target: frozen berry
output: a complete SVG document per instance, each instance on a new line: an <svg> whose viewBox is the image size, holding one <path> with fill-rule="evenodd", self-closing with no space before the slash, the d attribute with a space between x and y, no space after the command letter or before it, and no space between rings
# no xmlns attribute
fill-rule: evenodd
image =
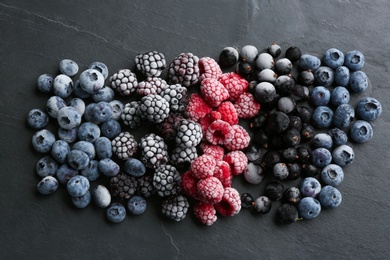
<svg viewBox="0 0 390 260"><path fill-rule="evenodd" d="M211 204L201 202L197 202L193 207L193 210L194 214L199 221L204 224L209 226L211 225L217 220L216 211L213 205Z"/></svg>
<svg viewBox="0 0 390 260"><path fill-rule="evenodd" d="M134 215L139 215L145 212L145 211L147 207L147 203L145 199L141 196L135 195L129 199L127 203L127 207L130 213Z"/></svg>
<svg viewBox="0 0 390 260"><path fill-rule="evenodd" d="M146 80L139 82L136 91L137 89L137 93L141 96L146 96L150 94L157 94L161 92L167 85L167 83L165 80L158 77L147 77Z"/></svg>
<svg viewBox="0 0 390 260"><path fill-rule="evenodd" d="M227 187L229 188L225 188L222 198L222 200L216 204L215 203L215 208L219 214L220 213L223 216L233 216L239 213L241 209L241 199L240 195L237 190L231 187Z"/></svg>
<svg viewBox="0 0 390 260"><path fill-rule="evenodd" d="M211 155L216 160L223 160L224 153L224 149L222 146L216 145L211 144L207 142L202 142L200 145L201 151L202 149L203 154Z"/></svg>
<svg viewBox="0 0 390 260"><path fill-rule="evenodd" d="M138 144L133 135L132 135L128 132L122 132L113 140L112 141L112 149L114 154L116 154L119 159L121 159L125 160L131 157L137 152L138 148Z"/></svg>
<svg viewBox="0 0 390 260"><path fill-rule="evenodd" d="M141 98L140 104L138 109L137 112L141 117L146 119L154 123L161 123L163 120L169 116L170 108L169 102L164 98L159 95L151 94Z"/></svg>
<svg viewBox="0 0 390 260"><path fill-rule="evenodd" d="M222 200L224 193L224 188L221 182L218 178L214 177L206 177L208 178L200 179L197 183L197 193L199 200L200 200L205 203L214 204L219 202Z"/></svg>
<svg viewBox="0 0 390 260"><path fill-rule="evenodd" d="M257 198L256 198L253 203L253 210L257 213L266 214L270 211L272 206L272 202L271 199L266 196L261 196Z"/></svg>
<svg viewBox="0 0 390 260"><path fill-rule="evenodd" d="M214 171L216 164L216 160L210 155L204 154L194 159L194 160L191 165L191 169L194 176L199 179L206 178L212 176L213 176Z"/></svg>
<svg viewBox="0 0 390 260"><path fill-rule="evenodd" d="M234 65L238 61L239 57L239 53L237 49L232 47L225 47L222 51L219 56L219 63L221 67L230 67Z"/></svg>
<svg viewBox="0 0 390 260"><path fill-rule="evenodd" d="M177 196L166 198L162 203L162 213L167 217L177 222L183 220L186 216L186 214L189 208L189 203L186 197L182 195L177 195Z"/></svg>
<svg viewBox="0 0 390 260"><path fill-rule="evenodd" d="M161 75L162 71L166 66L166 62L164 54L156 51L148 51L150 52L138 54L135 58L135 62L136 64L137 70L142 72L145 75L150 77L154 76L157 77Z"/></svg>
<svg viewBox="0 0 390 260"><path fill-rule="evenodd" d="M181 168L190 165L198 156L197 150L195 146L190 147L180 146L181 145L177 146L172 150L170 163L171 162L174 166Z"/></svg>
<svg viewBox="0 0 390 260"><path fill-rule="evenodd" d="M221 74L222 76L222 71L219 65L213 58L208 57L204 57L199 59L199 75L200 73L199 81L201 82L203 79L208 78L218 78Z"/></svg>
<svg viewBox="0 0 390 260"><path fill-rule="evenodd" d="M245 92L240 95L237 99L234 104L235 109L236 107L237 114L239 118L250 118L256 115L260 109L260 105L256 100L253 95L248 92Z"/></svg>
<svg viewBox="0 0 390 260"><path fill-rule="evenodd" d="M110 77L110 86L120 94L124 96L128 96L134 92L136 91L136 87L138 86L138 82L135 74L128 69L121 69Z"/></svg>
<svg viewBox="0 0 390 260"><path fill-rule="evenodd" d="M181 175L177 169L174 166L167 164L163 165L162 165L155 170L153 178L153 185L155 188L159 196L164 197L170 196L178 194L181 190L181 182L182 180Z"/></svg>
<svg viewBox="0 0 390 260"><path fill-rule="evenodd" d="M224 101L217 107L216 111L220 113L221 117L220 119L227 122L232 125L238 124L239 120L238 114L236 109L233 103L229 101Z"/></svg>
<svg viewBox="0 0 390 260"><path fill-rule="evenodd" d="M233 125L232 127L234 132L232 141L230 142L225 144L224 147L228 149L230 151L238 150L242 150L246 148L249 144L250 140L250 137L247 131L242 126L238 125Z"/></svg>
<svg viewBox="0 0 390 260"><path fill-rule="evenodd" d="M219 82L223 83L222 84L227 90L229 94L229 99L234 102L239 96L248 90L248 81L246 80L238 74L233 72L228 72L230 73L225 73L220 76L219 78Z"/></svg>
<svg viewBox="0 0 390 260"><path fill-rule="evenodd" d="M254 199L253 199L252 195L251 195L248 193L242 193L241 196L241 204L242 208L250 208L252 207L254 203Z"/></svg>
<svg viewBox="0 0 390 260"><path fill-rule="evenodd" d="M232 177L230 166L227 162L223 161L217 161L216 166L215 165L213 176L219 179L221 182L224 188L229 187L231 187L232 181Z"/></svg>
<svg viewBox="0 0 390 260"><path fill-rule="evenodd" d="M172 112L184 112L186 106L188 101L187 96L187 88L179 84L175 84L171 85L166 85L158 94L162 96L164 99L168 101L170 110Z"/></svg>
<svg viewBox="0 0 390 260"><path fill-rule="evenodd" d="M139 148L141 152L140 160L144 163L146 167L154 169L166 163L169 159L167 150L168 148L163 138L153 133L145 134L141 139L139 143Z"/></svg>
<svg viewBox="0 0 390 260"><path fill-rule="evenodd" d="M234 130L230 124L222 120L217 120L213 122L212 122L208 128L207 129L205 134L206 140L212 144L217 145L223 145L227 143L231 142L234 136Z"/></svg>
<svg viewBox="0 0 390 260"><path fill-rule="evenodd" d="M294 205L287 203L283 204L277 209L277 220L282 224L289 224L293 223L298 220L298 212L297 208Z"/></svg>
<svg viewBox="0 0 390 260"><path fill-rule="evenodd" d="M229 93L228 91L217 79L213 78L205 78L201 83L200 90L203 97L208 104L213 107L216 107L220 105L222 101L229 99Z"/></svg>
<svg viewBox="0 0 390 260"><path fill-rule="evenodd" d="M115 197L117 197L123 199L128 199L134 195L136 193L138 185L137 179L133 176L129 175L125 173L119 173L119 174L115 176L110 179L110 186L111 194Z"/></svg>
<svg viewBox="0 0 390 260"><path fill-rule="evenodd" d="M204 117L212 111L212 107L198 94L197 93L193 93L190 97L186 109L185 113L188 118L192 120L197 121L202 118Z"/></svg>
<svg viewBox="0 0 390 260"><path fill-rule="evenodd" d="M197 181L198 181L193 175L191 170L188 170L182 174L182 192L188 196L193 198L197 198Z"/></svg>
<svg viewBox="0 0 390 260"><path fill-rule="evenodd" d="M170 84L175 84L179 83L186 87L197 84L199 80L199 58L191 53L182 53L174 59L168 66L168 80Z"/></svg>
<svg viewBox="0 0 390 260"><path fill-rule="evenodd" d="M240 151L232 151L228 153L224 156L224 161L226 161L230 166L232 171L231 171L234 176L237 175L242 174L247 167L248 163L248 159L247 158L243 152L239 150Z"/></svg>
<svg viewBox="0 0 390 260"><path fill-rule="evenodd" d="M275 181L268 183L265 188L265 193L267 197L274 201L280 200L283 196L284 192L284 186L281 182Z"/></svg>
<svg viewBox="0 0 390 260"><path fill-rule="evenodd" d="M185 147L194 147L198 145L202 139L203 135L202 130L199 124L194 121L186 119L182 119L177 122L176 127L176 136L175 140L177 145Z"/></svg>

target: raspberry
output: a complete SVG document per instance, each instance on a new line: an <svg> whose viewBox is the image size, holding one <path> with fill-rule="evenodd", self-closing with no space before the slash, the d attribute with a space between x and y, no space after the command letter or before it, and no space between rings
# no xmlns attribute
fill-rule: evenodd
<svg viewBox="0 0 390 260"><path fill-rule="evenodd" d="M182 53L177 57L169 64L168 71L168 82L171 84L175 84L179 83L186 87L197 84L199 79L199 64L198 66L199 58L191 53Z"/></svg>
<svg viewBox="0 0 390 260"><path fill-rule="evenodd" d="M235 107L232 102L228 101L224 101L217 107L216 111L217 111L221 114L221 118L220 119L227 122L232 125L238 124L239 120L239 118Z"/></svg>
<svg viewBox="0 0 390 260"><path fill-rule="evenodd" d="M155 94L150 94L141 98L140 105L138 110L138 114L143 118L145 118L151 122L156 123L161 123L164 119L168 117L170 110L169 102L165 99L159 95Z"/></svg>
<svg viewBox="0 0 390 260"><path fill-rule="evenodd" d="M157 77L161 75L162 71L166 66L166 62L164 54L156 51L148 51L150 52L138 54L135 58L136 67L138 71L140 71L146 76L152 77L153 76Z"/></svg>
<svg viewBox="0 0 390 260"><path fill-rule="evenodd" d="M212 110L211 106L198 94L197 93L193 93L189 98L185 113L186 117L192 120L197 121L202 118L209 114Z"/></svg>
<svg viewBox="0 0 390 260"><path fill-rule="evenodd" d="M131 157L137 152L138 148L138 144L135 139L135 137L128 132L121 132L118 136L114 138L111 143L112 145L112 149L113 153L115 153L119 159L121 159L125 160Z"/></svg>
<svg viewBox="0 0 390 260"><path fill-rule="evenodd" d="M215 166L214 174L213 176L219 179L221 182L224 188L229 187L231 187L232 181L232 177L230 166L226 161L217 161L216 168Z"/></svg>
<svg viewBox="0 0 390 260"><path fill-rule="evenodd" d="M234 104L235 107L239 118L249 118L253 117L257 114L260 109L260 104L257 102L252 94L248 92L241 94Z"/></svg>
<svg viewBox="0 0 390 260"><path fill-rule="evenodd" d="M224 191L222 199L219 203L215 204L215 208L219 214L220 213L223 216L233 216L239 213L241 209L241 200L239 192L236 189L229 187L224 190Z"/></svg>
<svg viewBox="0 0 390 260"><path fill-rule="evenodd" d="M210 155L205 154L200 156L195 159L194 160L191 165L191 169L194 177L200 179L209 177L213 175L214 169L216 164L216 160Z"/></svg>
<svg viewBox="0 0 390 260"><path fill-rule="evenodd" d="M216 120L222 120L222 116L220 112L216 111L211 111L209 115L212 122Z"/></svg>
<svg viewBox="0 0 390 260"><path fill-rule="evenodd" d="M212 78L205 78L201 83L200 90L203 97L208 104L213 107L216 107L220 105L222 101L229 99L229 93L227 89L216 79Z"/></svg>
<svg viewBox="0 0 390 260"><path fill-rule="evenodd" d="M161 123L156 125L156 126L158 130L164 138L166 140L171 140L175 139L176 135L176 124L184 117L179 113L170 113L168 117Z"/></svg>
<svg viewBox="0 0 390 260"><path fill-rule="evenodd" d="M128 96L135 91L137 86L138 86L138 82L135 74L128 69L122 69L117 72L110 77L110 86L119 93L124 96Z"/></svg>
<svg viewBox="0 0 390 260"><path fill-rule="evenodd" d="M171 156L171 163L176 166L181 168L190 165L198 156L196 147L190 147L178 146L173 149Z"/></svg>
<svg viewBox="0 0 390 260"><path fill-rule="evenodd" d="M188 196L196 199L198 197L197 194L197 180L193 175L191 170L188 170L182 174L182 192Z"/></svg>
<svg viewBox="0 0 390 260"><path fill-rule="evenodd" d="M212 122L206 131L205 138L206 136L206 140L212 144L217 145L223 145L230 142L233 139L234 131L231 125L228 123L222 120L217 120L213 122Z"/></svg>
<svg viewBox="0 0 390 260"><path fill-rule="evenodd" d="M230 100L234 102L241 94L246 92L248 89L248 82L238 74L234 72L228 72L230 73L225 73L220 76L219 78L219 82L223 83L222 84L227 90L229 94L230 98Z"/></svg>
<svg viewBox="0 0 390 260"><path fill-rule="evenodd" d="M121 114L121 120L122 118L124 124L128 126L129 126L130 129L134 129L138 128L141 124L141 119L140 115L138 115L137 111L139 107L139 101L133 101L131 102L126 104Z"/></svg>
<svg viewBox="0 0 390 260"><path fill-rule="evenodd" d="M221 201L224 193L224 188L220 180L215 177L206 177L208 178L200 179L197 183L197 192L198 196L201 201L206 203L213 204L217 203Z"/></svg>
<svg viewBox="0 0 390 260"><path fill-rule="evenodd" d="M186 216L189 207L189 203L187 199L187 198L181 195L177 195L177 196L166 198L162 203L162 213L167 217L177 222L183 220Z"/></svg>
<svg viewBox="0 0 390 260"><path fill-rule="evenodd" d="M216 145L211 144L207 142L202 142L200 146L201 150L202 150L203 154L205 154L213 156L215 160L220 161L218 160L223 160L224 154L224 149L222 146Z"/></svg>
<svg viewBox="0 0 390 260"><path fill-rule="evenodd" d="M177 123L176 128L176 138L175 138L177 145L179 145L185 147L194 147L198 145L202 139L203 135L201 127L199 124L192 120L184 119L182 119Z"/></svg>
<svg viewBox="0 0 390 260"><path fill-rule="evenodd" d="M214 120L212 118L210 114L206 115L206 116L202 118L197 121L200 126L202 130L203 136L203 140L206 140L206 134L207 130L211 124Z"/></svg>
<svg viewBox="0 0 390 260"><path fill-rule="evenodd" d="M179 84L174 84L172 85L167 85L160 91L157 93L160 95L169 102L170 111L175 112L183 112L185 109L188 102L187 95L187 88L186 88Z"/></svg>
<svg viewBox="0 0 390 260"><path fill-rule="evenodd" d="M225 155L224 160L225 161L230 165L233 176L241 174L246 168L248 164L248 160L245 154L241 151L231 151Z"/></svg>
<svg viewBox="0 0 390 260"><path fill-rule="evenodd" d="M167 82L164 80L158 77L147 77L147 79L143 81L139 82L138 86L137 87L137 93L141 96L146 96L150 94L157 94L161 92L167 85Z"/></svg>
<svg viewBox="0 0 390 260"><path fill-rule="evenodd" d="M201 82L203 79L208 78L214 78L218 79L219 76L222 75L222 71L219 65L213 58L208 57L204 57L199 60L199 68L200 74L199 81Z"/></svg>
<svg viewBox="0 0 390 260"><path fill-rule="evenodd" d="M238 150L242 150L246 148L249 144L250 140L250 137L248 133L242 126L238 125L233 125L232 127L234 131L234 135L232 140L231 141L231 142L225 144L224 147L230 151Z"/></svg>
<svg viewBox="0 0 390 260"><path fill-rule="evenodd" d="M209 226L211 225L217 220L216 211L213 205L201 202L199 202L193 206L193 210L194 214L199 221L204 224Z"/></svg>

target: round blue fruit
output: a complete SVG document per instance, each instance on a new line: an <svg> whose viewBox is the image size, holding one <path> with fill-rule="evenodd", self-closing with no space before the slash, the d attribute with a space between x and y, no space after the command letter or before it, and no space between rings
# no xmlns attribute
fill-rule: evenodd
<svg viewBox="0 0 390 260"><path fill-rule="evenodd" d="M94 201L96 205L97 206L101 208L106 208L111 202L111 195L109 191L106 187L102 185L98 185L91 190L91 194Z"/></svg>
<svg viewBox="0 0 390 260"><path fill-rule="evenodd" d="M125 219L126 215L126 210L124 206L122 204L118 203L113 203L107 207L106 211L106 215L108 220L113 223L117 223L121 222Z"/></svg>
<svg viewBox="0 0 390 260"><path fill-rule="evenodd" d="M92 98L94 102L100 102L104 101L105 102L109 102L113 100L115 93L113 89L109 87L105 86L96 93L92 94Z"/></svg>
<svg viewBox="0 0 390 260"><path fill-rule="evenodd" d="M353 50L348 52L347 52L345 56L344 65L345 66L351 70L354 71L362 69L365 63L365 58L363 54L359 51L357 50Z"/></svg>
<svg viewBox="0 0 390 260"><path fill-rule="evenodd" d="M337 86L342 86L346 87L349 83L350 75L350 70L345 66L339 66L335 71L335 76L334 74L335 79L336 80L334 80Z"/></svg>
<svg viewBox="0 0 390 260"><path fill-rule="evenodd" d="M119 173L120 169L120 167L117 163L112 160L108 158L100 160L98 165L100 172L106 176L111 177L115 176Z"/></svg>
<svg viewBox="0 0 390 260"><path fill-rule="evenodd" d="M147 203L145 199L142 196L134 195L129 200L127 204L127 207L130 213L136 215L138 215L143 214L147 207Z"/></svg>
<svg viewBox="0 0 390 260"><path fill-rule="evenodd" d="M331 94L329 90L326 87L322 86L316 86L318 87L314 87L311 93L310 98L311 103L315 106L324 106L328 104L330 100Z"/></svg>
<svg viewBox="0 0 390 260"><path fill-rule="evenodd" d="M332 85L334 81L334 71L330 68L326 66L320 66L314 73L316 83L321 86L328 87Z"/></svg>
<svg viewBox="0 0 390 260"><path fill-rule="evenodd" d="M88 166L80 171L80 175L81 175L87 178L90 182L98 179L100 175L100 171L98 165L98 161L96 160L90 160Z"/></svg>
<svg viewBox="0 0 390 260"><path fill-rule="evenodd" d="M30 127L36 129L41 129L45 128L48 124L49 120L49 115L44 111L40 109L33 109L31 110L30 110L27 116L27 122Z"/></svg>
<svg viewBox="0 0 390 260"><path fill-rule="evenodd" d="M79 140L93 143L96 139L100 137L101 132L99 126L91 122L85 122L81 124L78 129L78 136Z"/></svg>
<svg viewBox="0 0 390 260"><path fill-rule="evenodd" d="M55 137L53 133L46 129L43 129L38 131L33 135L32 139L32 143L33 147L37 152L42 153L46 153L50 152L53 145L56 140L55 141Z"/></svg>
<svg viewBox="0 0 390 260"><path fill-rule="evenodd" d="M37 185L37 189L39 193L45 195L49 195L53 193L57 190L59 185L57 180L55 177L51 176L45 176Z"/></svg>
<svg viewBox="0 0 390 260"><path fill-rule="evenodd" d="M382 106L380 102L376 99L371 97L366 97L361 99L358 103L356 107L356 112L358 116L362 119L366 121L372 121L376 119L381 115L382 111Z"/></svg>
<svg viewBox="0 0 390 260"><path fill-rule="evenodd" d="M80 81L80 85L83 90L88 93L91 94L97 93L100 89L104 87L104 81L105 81L104 77L101 72L95 69L88 69L83 71L80 75L79 79Z"/></svg>
<svg viewBox="0 0 390 260"><path fill-rule="evenodd" d="M78 150L73 150L68 153L67 160L68 164L73 168L77 170L81 170L86 168L88 166L89 162L89 157L85 152Z"/></svg>
<svg viewBox="0 0 390 260"><path fill-rule="evenodd" d="M74 84L73 89L73 93L75 97L85 99L90 97L92 95L88 93L82 89L80 84L80 80L77 80Z"/></svg>
<svg viewBox="0 0 390 260"><path fill-rule="evenodd" d="M144 164L139 160L135 158L130 158L126 160L124 167L124 172L130 175L132 175L136 177L140 177L144 175L146 171L146 168Z"/></svg>
<svg viewBox="0 0 390 260"><path fill-rule="evenodd" d="M36 170L37 174L41 177L51 176L55 176L56 172L58 168L58 163L49 155L47 155L38 160L38 161L36 165Z"/></svg>
<svg viewBox="0 0 390 260"><path fill-rule="evenodd" d="M114 100L110 102L109 103L112 108L112 116L111 118L115 120L119 120L121 119L121 115L123 110L125 106L121 101L118 100Z"/></svg>
<svg viewBox="0 0 390 260"><path fill-rule="evenodd" d="M109 119L101 124L100 123L101 135L110 139L113 139L121 133L121 126L119 122L117 120L113 119Z"/></svg>
<svg viewBox="0 0 390 260"><path fill-rule="evenodd" d="M61 164L56 172L56 177L58 181L62 184L66 184L69 180L70 179L75 176L78 175L78 171L74 169L67 164Z"/></svg>
<svg viewBox="0 0 390 260"><path fill-rule="evenodd" d="M53 157L56 161L57 162L61 164L66 162L67 156L71 149L68 143L62 140L59 140L55 141L52 147L51 151L52 159Z"/></svg>
<svg viewBox="0 0 390 260"><path fill-rule="evenodd" d="M329 107L325 106L318 106L314 111L312 115L312 121L315 126L319 128L328 128L331 124L333 120L334 113L333 112Z"/></svg>
<svg viewBox="0 0 390 260"><path fill-rule="evenodd" d="M340 167L344 167L352 163L354 159L355 156L354 151L349 145L343 144L345 145L341 145L335 148L332 153L332 157L335 164L339 165Z"/></svg>
<svg viewBox="0 0 390 260"><path fill-rule="evenodd" d="M335 145L342 145L347 143L348 139L348 137L346 133L342 130L336 127L329 130L328 129L328 133L332 138L334 146Z"/></svg>
<svg viewBox="0 0 390 260"><path fill-rule="evenodd" d="M53 92L53 85L54 79L52 75L48 74L43 74L38 77L37 82L38 90L44 93L46 93L48 94Z"/></svg>
<svg viewBox="0 0 390 260"><path fill-rule="evenodd" d="M96 152L98 158L101 159L111 158L112 156L112 145L110 140L106 137L99 137L95 142L94 144Z"/></svg>
<svg viewBox="0 0 390 260"><path fill-rule="evenodd" d="M95 107L94 105L93 107L91 111L90 110L91 121L97 124L104 122L108 120L112 117L112 108L108 102L101 101L103 102L96 103Z"/></svg>
<svg viewBox="0 0 390 260"><path fill-rule="evenodd" d="M85 110L85 102L80 98L74 98L69 102L69 106L72 107L73 107L78 110L81 116L84 114Z"/></svg>
<svg viewBox="0 0 390 260"><path fill-rule="evenodd" d="M96 154L96 152L94 144L90 142L84 141L78 141L73 145L72 150L77 150L85 152L88 155L89 159L94 159Z"/></svg>
<svg viewBox="0 0 390 260"><path fill-rule="evenodd" d="M73 80L68 76L64 74L60 74L54 78L53 87L53 91L55 95L61 97L61 98L65 98L69 97L73 90Z"/></svg>
<svg viewBox="0 0 390 260"><path fill-rule="evenodd" d="M369 81L367 76L365 72L361 71L354 71L350 76L349 86L353 92L358 93L362 92L367 89Z"/></svg>
<svg viewBox="0 0 390 260"><path fill-rule="evenodd" d="M318 197L318 199L322 207L327 208L335 208L339 206L341 204L342 200L342 195L340 191L336 188L328 185L323 187Z"/></svg>
<svg viewBox="0 0 390 260"><path fill-rule="evenodd" d="M311 197L305 197L300 200L298 204L298 210L299 216L303 218L304 219L312 219L316 217L320 214L321 210L321 206L320 202L316 199Z"/></svg>
<svg viewBox="0 0 390 260"><path fill-rule="evenodd" d="M66 103L61 97L57 96L51 96L47 101L46 106L46 110L50 117L57 119L57 116L58 112L61 108L66 106Z"/></svg>
<svg viewBox="0 0 390 260"><path fill-rule="evenodd" d="M305 177L301 182L299 186L300 191L302 196L305 197L313 197L313 198L317 196L321 190L321 185L319 181L316 178L312 177Z"/></svg>
<svg viewBox="0 0 390 260"><path fill-rule="evenodd" d="M103 76L105 80L108 76L108 68L104 63L100 62L95 62L91 63L88 67L88 69L94 69L98 71L103 75Z"/></svg>
<svg viewBox="0 0 390 260"><path fill-rule="evenodd" d="M355 111L353 107L351 105L347 104L342 104L337 107L334 113L333 122L336 127L341 128L347 128L355 118Z"/></svg>
<svg viewBox="0 0 390 260"><path fill-rule="evenodd" d="M87 193L90 187L90 185L89 181L86 177L79 175L77 175L73 177L67 182L67 190L70 196L74 197L78 197L82 196Z"/></svg>
<svg viewBox="0 0 390 260"><path fill-rule="evenodd" d="M92 198L91 196L91 192L88 190L84 195L77 197L71 197L72 204L77 208L83 208L87 207L90 203Z"/></svg>
<svg viewBox="0 0 390 260"><path fill-rule="evenodd" d="M330 48L324 53L323 60L324 64L334 70L343 65L344 63L344 53L339 50L335 48Z"/></svg>
<svg viewBox="0 0 390 260"><path fill-rule="evenodd" d="M322 169L320 174L321 180L324 184L333 186L335 187L340 185L344 178L344 174L343 169L338 165L334 164L330 164L328 165Z"/></svg>
<svg viewBox="0 0 390 260"><path fill-rule="evenodd" d="M60 127L66 129L72 129L80 125L82 119L82 115L80 113L76 108L67 106L62 108L58 111L57 118L57 120Z"/></svg>
<svg viewBox="0 0 390 260"><path fill-rule="evenodd" d="M350 131L350 135L351 139L358 143L363 143L369 141L373 136L373 129L370 123L366 121L362 120L357 120L351 124Z"/></svg>
<svg viewBox="0 0 390 260"><path fill-rule="evenodd" d="M338 106L340 105L349 103L350 99L350 94L347 88L346 88L342 86L338 86L332 90L331 95L331 102L334 106Z"/></svg>
<svg viewBox="0 0 390 260"><path fill-rule="evenodd" d="M70 59L62 59L59 64L59 68L60 72L70 77L72 77L78 73L79 68L78 64L74 61Z"/></svg>
<svg viewBox="0 0 390 260"><path fill-rule="evenodd" d="M58 130L58 138L67 142L68 143L73 143L77 138L77 133L78 129L77 127L72 129L65 129L60 127Z"/></svg>
<svg viewBox="0 0 390 260"><path fill-rule="evenodd" d="M314 147L318 148L320 147L330 149L333 145L333 140L331 136L329 134L325 133L317 133L313 138L312 143Z"/></svg>
<svg viewBox="0 0 390 260"><path fill-rule="evenodd" d="M308 70L309 69L313 71L317 70L321 65L321 59L316 56L309 54L302 54L300 58L298 62L299 62L299 66L304 70Z"/></svg>
<svg viewBox="0 0 390 260"><path fill-rule="evenodd" d="M324 167L330 164L332 160L332 156L330 151L328 149L324 148L317 148L312 151L312 157L311 155L313 165L320 168Z"/></svg>

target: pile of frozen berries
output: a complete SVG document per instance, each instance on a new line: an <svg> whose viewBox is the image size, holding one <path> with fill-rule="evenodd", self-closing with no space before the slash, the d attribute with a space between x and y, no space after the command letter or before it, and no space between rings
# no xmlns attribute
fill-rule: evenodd
<svg viewBox="0 0 390 260"><path fill-rule="evenodd" d="M95 205L105 209L108 220L115 223L123 221L127 214L141 215L152 201L160 203L162 215L175 221L183 220L190 209L201 223L211 226L219 216L235 216L243 207L259 214L267 214L278 200L277 216L279 222L288 224L300 219L309 219L317 217L323 208L337 208L343 199L338 187L344 179L344 168L354 161L353 143L364 143L373 137L372 121L381 115L382 109L380 102L373 97L362 97L354 108L350 103L350 95L363 92L369 85L368 77L362 69L365 61L364 55L356 50L344 53L334 48L329 49L320 57L310 54L302 54L298 47L289 47L282 56L282 48L274 42L265 52L259 52L255 46L247 45L239 49L228 47L222 50L217 61L209 57L200 58L191 53L181 53L167 65L163 52L152 51L135 55L135 69L121 69L110 75L107 66L101 62L93 62L79 74L79 66L73 60L65 59L59 62L59 75L42 74L37 78L38 89L49 96L45 109L32 109L27 116L28 125L36 131L32 138L33 148L44 156L36 163L36 171L40 179L37 186L38 192L45 195L53 194L60 186L64 186L74 207L85 208L93 201ZM233 177L240 176L251 185L257 185L266 180L264 192L258 196L234 188ZM143 136L137 137L136 132Z"/></svg>

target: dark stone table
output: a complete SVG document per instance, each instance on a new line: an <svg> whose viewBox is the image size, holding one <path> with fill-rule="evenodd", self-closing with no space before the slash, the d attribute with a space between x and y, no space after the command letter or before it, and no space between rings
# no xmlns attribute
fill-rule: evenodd
<svg viewBox="0 0 390 260"><path fill-rule="evenodd" d="M389 112L390 2L386 0L286 1L57 1L0 0L0 69L1 81L0 114L1 118L0 153L1 176L0 193L1 216L0 225L0 259L6 259L388 259L390 254L390 198L389 193L390 179L388 169L390 116ZM133 68L135 54L156 49L164 53L168 62L182 52L192 52L200 57L209 56L217 59L222 48L228 46L242 47L247 44L256 45L261 51L276 41L285 51L291 45L299 46L303 52L321 55L329 48L335 47L345 52L355 49L362 51L367 59L364 69L370 79L371 85L364 94L378 98L384 107L382 116L373 122L374 136L367 144L353 144L357 159L345 169L345 179L339 188L343 195L343 202L339 208L322 212L318 218L283 226L276 224L274 220L277 203L268 215L257 216L243 210L235 217L221 217L210 228L199 224L191 212L184 221L177 224L161 216L159 204L151 200L147 212L137 217L129 216L120 224L109 224L104 216L105 211L92 205L81 211L73 207L63 186L53 196L44 197L36 193L36 185L39 179L35 172L35 164L41 156L32 149L31 140L34 131L26 125L26 113L33 108L43 108L48 96L39 92L36 86L37 77L44 73L58 74L59 60L66 58L74 59L84 70L91 62L98 61L106 63L111 73L123 68ZM258 197L263 191L264 185L255 186L247 184L238 176L232 185L242 192L250 192ZM358 94L352 102L357 102Z"/></svg>

